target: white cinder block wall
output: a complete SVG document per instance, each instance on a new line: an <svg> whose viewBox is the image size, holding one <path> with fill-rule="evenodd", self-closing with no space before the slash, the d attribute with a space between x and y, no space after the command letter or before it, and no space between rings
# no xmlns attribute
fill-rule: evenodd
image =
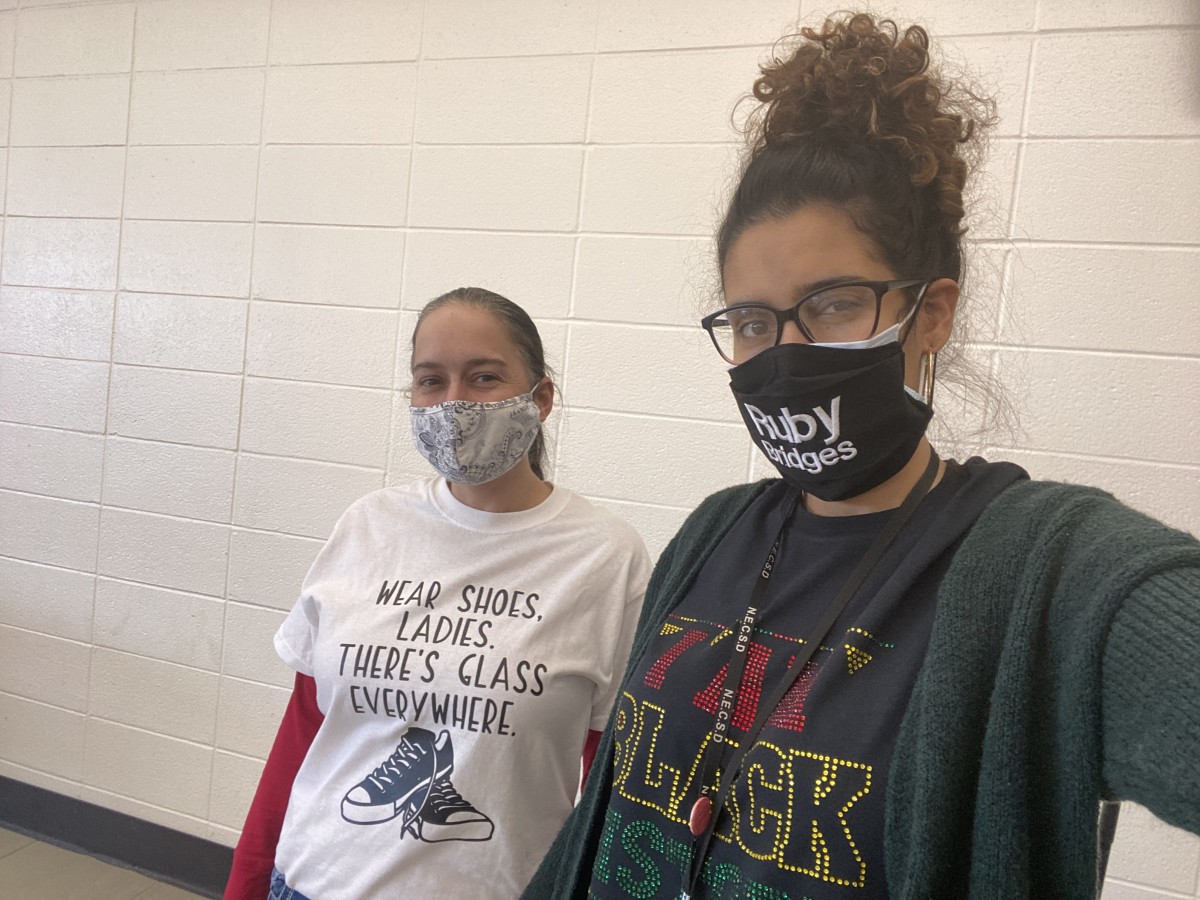
<svg viewBox="0 0 1200 900"><path fill-rule="evenodd" d="M0 773L222 842L235 842L290 680L269 641L336 514L357 495L425 472L409 445L403 389L413 312L436 293L469 282L501 290L536 314L559 372L567 409L557 422L557 478L628 516L656 552L702 495L760 472L696 318L712 283L709 242L717 200L735 165L730 108L787 22L824 11L810 0L355 0L155 0L76 2L0 1L0 170L6 172L0 285ZM976 224L979 357L1010 381L1024 432L991 438L990 454L1025 463L1035 474L1099 484L1174 525L1200 533L1200 315L1200 5L1194 0L970 0L910 0L898 14L923 20L1000 95L1000 123ZM1200 897L1200 843L1127 809L1112 864L1108 898Z"/></svg>

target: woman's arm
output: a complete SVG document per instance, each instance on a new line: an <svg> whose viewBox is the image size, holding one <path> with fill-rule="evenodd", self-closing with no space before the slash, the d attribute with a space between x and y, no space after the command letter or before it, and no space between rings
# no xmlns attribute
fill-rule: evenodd
<svg viewBox="0 0 1200 900"><path fill-rule="evenodd" d="M601 731L593 730L589 730L585 743L582 756L582 770L580 788L582 792L583 786L586 782L593 763L602 733Z"/></svg>
<svg viewBox="0 0 1200 900"><path fill-rule="evenodd" d="M753 485L741 485L721 491L707 498L693 513L663 551L651 574L624 677L629 676L668 610L673 607L715 545L745 508L771 482L763 481ZM605 730L597 743L594 763L595 777L586 779L582 797L551 846L544 860L521 896L523 900L570 900L586 897L594 856L599 845L608 800L612 787L612 723L618 707L614 704Z"/></svg>
<svg viewBox="0 0 1200 900"><path fill-rule="evenodd" d="M294 779L324 718L317 705L315 680L309 676L297 673L293 691L265 766L235 851L231 871L224 895L225 900L262 900L268 893L275 854Z"/></svg>
<svg viewBox="0 0 1200 900"><path fill-rule="evenodd" d="M1117 796L1141 803L1167 822L1200 834L1200 598L1200 563L1163 572L1146 580L1125 599L1115 617L1105 647L1103 663L1103 732L1105 785Z"/></svg>

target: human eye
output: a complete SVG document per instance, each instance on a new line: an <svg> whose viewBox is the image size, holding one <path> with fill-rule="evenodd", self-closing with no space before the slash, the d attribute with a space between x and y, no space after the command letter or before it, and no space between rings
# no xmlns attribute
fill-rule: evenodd
<svg viewBox="0 0 1200 900"><path fill-rule="evenodd" d="M412 394L418 396L430 394L439 390L442 384L442 380L438 375L426 374L414 378L411 388Z"/></svg>
<svg viewBox="0 0 1200 900"><path fill-rule="evenodd" d="M755 342L765 340L772 337L777 326L777 319L771 312L763 308L751 307L730 309L727 319L736 341Z"/></svg>
<svg viewBox="0 0 1200 900"><path fill-rule="evenodd" d="M829 320L844 321L854 320L874 314L875 298L872 290L862 285L843 285L833 287L810 296L803 304L803 315Z"/></svg>

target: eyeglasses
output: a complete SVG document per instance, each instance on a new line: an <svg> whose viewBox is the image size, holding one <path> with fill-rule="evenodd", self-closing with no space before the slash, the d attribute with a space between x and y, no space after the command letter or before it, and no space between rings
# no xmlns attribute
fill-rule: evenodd
<svg viewBox="0 0 1200 900"><path fill-rule="evenodd" d="M703 318L701 322L722 358L735 365L779 344L786 322L793 321L808 341L815 343L840 343L866 340L874 335L878 326L883 296L891 291L927 284L918 278L886 281L852 281L825 287L804 296L790 308L782 310L764 303L745 303L719 310Z"/></svg>

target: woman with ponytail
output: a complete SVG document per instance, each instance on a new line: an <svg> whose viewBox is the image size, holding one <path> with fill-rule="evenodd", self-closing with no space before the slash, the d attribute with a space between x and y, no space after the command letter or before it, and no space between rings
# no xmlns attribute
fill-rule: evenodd
<svg viewBox="0 0 1200 900"><path fill-rule="evenodd" d="M943 77L931 66L927 32L857 13L804 29L790 54L766 66L756 82L745 165L716 238L723 307L702 319L750 436L781 476L715 493L688 519L655 566L623 686L581 800L526 892L530 898L855 898L1091 898L1098 890L1097 820L1104 798L1134 799L1173 824L1200 831L1200 665L1200 544L1090 489L1034 481L1012 464L941 460L926 435L939 365L952 360L963 270L964 190L993 117L990 104Z"/></svg>
<svg viewBox="0 0 1200 900"><path fill-rule="evenodd" d="M547 478L542 425L552 409L555 392L536 325L520 306L490 290L466 286L427 302L412 332L410 418L414 446L434 470L428 477L368 494L346 509L307 574L294 607L275 634L275 651L296 672L294 688L235 851L225 900L364 900L368 898L510 898L518 896L567 814L617 692L650 566L643 542L628 524Z"/></svg>

